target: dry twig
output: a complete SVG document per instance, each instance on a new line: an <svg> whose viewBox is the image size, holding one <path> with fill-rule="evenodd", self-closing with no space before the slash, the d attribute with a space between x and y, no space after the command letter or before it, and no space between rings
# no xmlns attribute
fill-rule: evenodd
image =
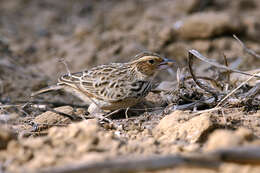
<svg viewBox="0 0 260 173"><path fill-rule="evenodd" d="M139 158L134 159L124 158L113 160L109 160L101 162L90 164L72 165L67 167L53 168L47 169L40 173L86 173L84 172L93 173L134 173L144 171L155 171L167 169L182 166L199 167L206 168L215 169L219 166L219 162L213 161L208 158L201 158L198 156L192 157L188 157L173 155L167 156L154 156L146 158Z"/></svg>
<svg viewBox="0 0 260 173"><path fill-rule="evenodd" d="M248 73L234 69L228 67L226 62L226 65L222 65L212 61L212 60L209 59L200 54L198 51L194 50L190 50L189 53L189 65L191 74L196 84L200 87L201 87L201 84L198 82L196 82L197 80L193 73L192 69L191 68L191 62L192 57L195 57L201 60L219 68L221 68L227 70L230 74L230 72L234 72L250 76L247 80L242 83L230 92L223 98L221 100L216 106L217 107L219 107L222 103L239 89L245 84L253 78L255 77L259 78L260 77L260 73L258 72L257 72L253 74ZM218 93L211 92L213 91L208 89L209 88L204 88L205 91L210 92L216 99L216 95ZM258 92L257 88L254 94L256 95ZM213 95L214 93L215 95Z"/></svg>
<svg viewBox="0 0 260 173"><path fill-rule="evenodd" d="M188 62L190 73L195 83L202 89L211 94L212 94L212 95L215 99L216 102L218 100L218 96L219 94L211 88L210 87L203 84L198 80L197 79L197 78L194 73L192 68L192 64L193 58L195 55L189 51Z"/></svg>
<svg viewBox="0 0 260 173"><path fill-rule="evenodd" d="M216 62L214 62L210 59L209 59L202 55L197 51L193 49L194 50L189 50L189 53L193 55L197 58L216 67L224 69L230 71L246 75L250 76L254 76L255 77L260 78L260 75L252 74L245 72L235 69L230 68L224 65L222 65Z"/></svg>
<svg viewBox="0 0 260 173"><path fill-rule="evenodd" d="M69 69L68 65L65 58L58 58L58 61L64 64L65 67L68 75L71 77L71 73Z"/></svg>
<svg viewBox="0 0 260 173"><path fill-rule="evenodd" d="M244 51L251 55L252 56L256 58L260 59L260 55L256 53L256 52L251 49L247 48L245 44L235 35L232 36L239 42L239 43L242 47Z"/></svg>
<svg viewBox="0 0 260 173"><path fill-rule="evenodd" d="M229 93L218 103L216 107L220 106L225 100L233 94L240 88L252 79L254 76L249 77L246 81L245 81L239 85L239 86L234 89ZM254 73L259 75L260 73Z"/></svg>
<svg viewBox="0 0 260 173"><path fill-rule="evenodd" d="M225 89L225 91L228 90L230 82L230 74L231 74L229 70L226 72L227 79L227 83ZM228 63L226 55L223 53L223 54L225 65L226 66L228 67L229 66Z"/></svg>
<svg viewBox="0 0 260 173"><path fill-rule="evenodd" d="M183 166L203 168L216 169L223 163L249 164L260 165L260 147L238 147L236 148L230 148L217 150L209 153L195 154L187 156L176 155L160 156L155 156L144 158L132 159L126 158L122 158L114 160L108 160L96 163L87 164L73 165L62 167L51 168L41 171L41 173L86 173L84 172L93 173L111 173L109 172L118 173L134 173L144 171L150 171L150 172Z"/></svg>

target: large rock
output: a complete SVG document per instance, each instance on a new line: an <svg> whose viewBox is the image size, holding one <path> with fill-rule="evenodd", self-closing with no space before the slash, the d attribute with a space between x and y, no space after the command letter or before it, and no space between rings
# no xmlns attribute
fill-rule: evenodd
<svg viewBox="0 0 260 173"><path fill-rule="evenodd" d="M67 117L58 113L56 113L51 111L47 111L37 116L34 121L38 126L38 128L43 129L48 128L54 125L65 124L70 124L71 122L70 118ZM71 115L74 113L73 108L69 106L62 106L54 109L55 111L66 114Z"/></svg>
<svg viewBox="0 0 260 173"><path fill-rule="evenodd" d="M199 142L204 139L205 135L207 135L207 132L213 128L214 128L214 124L213 123L210 119L210 115L209 113L205 113L195 117L182 111L176 111L163 118L155 129L154 133L159 133L163 134L159 137L159 140L167 140L172 141L181 140L185 141L189 143L194 143Z"/></svg>
<svg viewBox="0 0 260 173"><path fill-rule="evenodd" d="M180 21L177 21L174 25L174 27L182 38L189 39L207 38L227 33L236 33L240 31L241 29L241 25L238 19L234 17L233 17L229 14L225 13L205 12L201 13L197 13L186 18Z"/></svg>
<svg viewBox="0 0 260 173"><path fill-rule="evenodd" d="M6 128L2 127L0 127L0 150L2 149L6 149L7 145L11 140L16 138L16 136L14 132Z"/></svg>
<svg viewBox="0 0 260 173"><path fill-rule="evenodd" d="M205 151L213 151L218 149L234 147L244 144L247 140L250 140L253 136L252 131L248 129L244 128L239 128L239 129L235 131L220 129L222 130L217 130L215 131L210 135L208 140L204 148Z"/></svg>

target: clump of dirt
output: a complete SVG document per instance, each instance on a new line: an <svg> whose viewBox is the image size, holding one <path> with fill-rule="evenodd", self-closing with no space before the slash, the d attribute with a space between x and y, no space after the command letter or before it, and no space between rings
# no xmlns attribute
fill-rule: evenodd
<svg viewBox="0 0 260 173"><path fill-rule="evenodd" d="M80 164L99 163L120 158L131 158L148 157L156 155L164 156L169 154L178 155L209 153L220 149L253 146L259 147L260 126L260 113L259 78L254 78L241 87L225 102L214 110L206 110L217 106L217 100L208 92L197 86L189 72L188 63L188 50L195 49L207 57L233 69L239 69L251 74L256 74L260 64L259 58L247 52L231 35L236 34L245 44L249 48L256 53L260 53L259 40L260 32L259 28L260 2L256 0L218 1L186 0L144 1L86 1L82 0L65 2L48 0L37 1L29 0L12 1L2 0L0 4L0 128L0 171L16 172L29 171L36 172L45 168L60 167ZM146 98L146 100L127 111L123 110L111 117L112 124L104 120L95 120L93 116L88 114L86 105L76 98L61 91L42 95L35 98L30 97L32 92L55 83L59 75L67 73L66 69L59 59L65 59L71 72L76 72L98 65L113 62L127 62L143 50L147 50L159 53L168 58L176 60L181 70L176 75L163 72L155 79L156 87ZM217 88L214 92L221 93L221 98L249 78L238 73L230 73L204 62L194 61L193 68L200 82L204 85ZM219 167L220 172L233 172L237 170L247 172L258 172L259 166L251 165L247 166L224 162ZM218 172L213 169L191 168L195 172ZM191 171L189 167L176 168L176 171ZM211 78L206 80L200 76Z"/></svg>

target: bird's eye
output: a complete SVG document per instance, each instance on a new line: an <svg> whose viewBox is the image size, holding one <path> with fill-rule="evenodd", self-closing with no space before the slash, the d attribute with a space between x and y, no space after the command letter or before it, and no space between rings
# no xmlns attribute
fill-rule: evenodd
<svg viewBox="0 0 260 173"><path fill-rule="evenodd" d="M153 64L154 62L154 60L152 59L148 61L150 62L148 63Z"/></svg>

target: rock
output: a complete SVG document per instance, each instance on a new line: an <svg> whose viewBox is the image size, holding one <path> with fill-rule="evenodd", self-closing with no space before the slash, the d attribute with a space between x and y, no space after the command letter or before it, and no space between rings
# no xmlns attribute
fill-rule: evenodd
<svg viewBox="0 0 260 173"><path fill-rule="evenodd" d="M169 141L182 140L186 141L189 143L193 143L200 142L209 130L210 130L215 127L213 123L210 119L210 115L209 113L205 113L199 116L193 117L194 118L190 117L193 116L182 111L174 111L174 112L167 116L163 118L155 129L156 134L157 132L162 133L162 134L159 138L159 140L171 140ZM184 120L188 118L192 118L188 120Z"/></svg>
<svg viewBox="0 0 260 173"><path fill-rule="evenodd" d="M84 140L85 140L88 138L92 138L97 132L99 128L97 121L95 119L91 119L91 120L82 121L78 123L76 123L70 124L67 128L53 127L49 129L49 131L48 136L52 138L52 140L61 139L65 140L69 140L73 138L78 138L79 140L80 136L78 135L82 135L85 136L81 139Z"/></svg>
<svg viewBox="0 0 260 173"><path fill-rule="evenodd" d="M242 127L238 128L235 132L235 136L236 135L240 137L245 140L252 140L253 138L253 132L249 129Z"/></svg>
<svg viewBox="0 0 260 173"><path fill-rule="evenodd" d="M29 148L35 150L43 149L42 148L43 146L47 144L47 146L50 141L48 138L44 137L41 138L24 138L24 140L19 141L19 144L25 148Z"/></svg>
<svg viewBox="0 0 260 173"><path fill-rule="evenodd" d="M13 139L15 139L15 135L14 132L6 128L2 127L0 127L0 150L2 149L6 149L7 145L9 142L10 141Z"/></svg>
<svg viewBox="0 0 260 173"><path fill-rule="evenodd" d="M74 146L75 148L71 150L67 150L66 156L68 154L79 155L88 152L93 151L97 151L101 152L103 151L116 152L121 142L115 138L115 136L112 132L110 133L106 133L102 131L98 124L98 121L94 119L90 119L92 120L87 120L77 123L73 123L68 126L69 127L63 128L57 127L53 127L49 129L48 137L49 137L52 144L52 146L59 148L61 151L62 149L66 150L67 146L67 145Z"/></svg>
<svg viewBox="0 0 260 173"><path fill-rule="evenodd" d="M259 30L260 23L259 18L255 16L245 16L242 20L243 23L246 27L246 33L250 39L257 41L259 40L260 34L260 28Z"/></svg>
<svg viewBox="0 0 260 173"><path fill-rule="evenodd" d="M238 146L242 144L243 140L244 139L240 136L234 133L233 131L229 130L224 130L220 129L222 130L217 130L215 131L210 135L208 140L204 148L205 151L210 151L223 148L228 148Z"/></svg>
<svg viewBox="0 0 260 173"><path fill-rule="evenodd" d="M227 33L237 33L241 31L241 24L237 19L237 18L231 16L230 14L224 13L203 12L201 13L196 13L180 21L177 21L174 25L174 27L182 38L189 39L208 38L219 35Z"/></svg>
<svg viewBox="0 0 260 173"><path fill-rule="evenodd" d="M12 142L11 140L7 147L7 150L9 154L15 156L15 158L17 162L17 163L21 164L29 161L33 156L32 150L31 150L27 147L22 147L20 143L19 142L19 141L12 140Z"/></svg>
<svg viewBox="0 0 260 173"><path fill-rule="evenodd" d="M218 172L225 173L234 173L238 172L245 173L259 173L260 167L259 165L252 165L246 164L248 165L238 164L222 164L219 169Z"/></svg>
<svg viewBox="0 0 260 173"><path fill-rule="evenodd" d="M67 124L71 123L71 120L67 117L64 116L57 113L51 112L52 111L47 111L37 116L34 121L35 123L39 124L40 129L41 128L46 127L46 125L51 124L49 125L58 124ZM70 115L73 113L73 108L69 106L63 106L61 107L55 108L54 110L58 112L64 113Z"/></svg>

